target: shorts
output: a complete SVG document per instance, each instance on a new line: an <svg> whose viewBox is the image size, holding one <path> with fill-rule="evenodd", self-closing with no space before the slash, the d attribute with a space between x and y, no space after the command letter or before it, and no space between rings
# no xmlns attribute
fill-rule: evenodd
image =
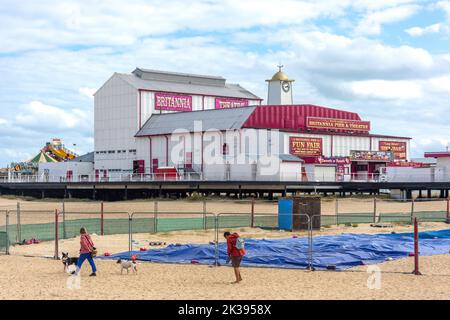
<svg viewBox="0 0 450 320"><path fill-rule="evenodd" d="M241 262L243 257L241 256L231 256L231 263L234 268L236 268L240 267Z"/></svg>

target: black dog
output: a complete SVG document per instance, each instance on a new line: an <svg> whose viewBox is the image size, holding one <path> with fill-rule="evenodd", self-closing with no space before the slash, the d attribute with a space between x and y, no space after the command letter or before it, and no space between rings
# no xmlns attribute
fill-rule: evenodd
<svg viewBox="0 0 450 320"><path fill-rule="evenodd" d="M64 271L66 271L69 265L77 265L78 259L77 257L69 257L69 254L67 253L62 252L62 262L64 265Z"/></svg>

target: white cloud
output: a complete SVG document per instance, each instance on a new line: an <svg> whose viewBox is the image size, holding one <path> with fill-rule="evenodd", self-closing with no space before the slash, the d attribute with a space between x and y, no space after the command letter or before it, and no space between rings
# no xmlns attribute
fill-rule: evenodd
<svg viewBox="0 0 450 320"><path fill-rule="evenodd" d="M450 76L448 75L446 76L437 77L429 79L429 83L432 89L430 90L443 92L450 93Z"/></svg>
<svg viewBox="0 0 450 320"><path fill-rule="evenodd" d="M439 23L422 28L420 27L413 27L405 30L405 32L409 34L410 36L417 37L422 36L428 34L434 33L438 33L441 31L442 27L443 26Z"/></svg>
<svg viewBox="0 0 450 320"><path fill-rule="evenodd" d="M410 17L417 12L420 7L416 5L404 5L406 6L401 6L387 9L370 13L364 16L355 29L355 33L361 35L377 35L381 33L381 29L383 24L392 23L398 22L406 19Z"/></svg>
<svg viewBox="0 0 450 320"><path fill-rule="evenodd" d="M441 9L445 12L448 19L450 19L450 1L440 1L436 3L436 7Z"/></svg>
<svg viewBox="0 0 450 320"><path fill-rule="evenodd" d="M92 120L88 114L78 109L67 110L48 105L45 104L39 101L34 101L23 107L23 109L15 116L15 124L21 126L38 130L46 131L51 130L53 131L58 130L83 130L92 124Z"/></svg>
<svg viewBox="0 0 450 320"><path fill-rule="evenodd" d="M365 98L378 99L401 99L405 100L421 98L423 95L421 86L416 83L409 81L396 81L374 80L370 80L366 81L359 81L351 83L351 88L354 94Z"/></svg>
<svg viewBox="0 0 450 320"><path fill-rule="evenodd" d="M93 96L97 89L93 88L92 88L83 87L79 88L79 93L84 96L88 97L92 99L94 98Z"/></svg>
<svg viewBox="0 0 450 320"><path fill-rule="evenodd" d="M4 125L8 123L8 121L6 119L0 118L0 125Z"/></svg>

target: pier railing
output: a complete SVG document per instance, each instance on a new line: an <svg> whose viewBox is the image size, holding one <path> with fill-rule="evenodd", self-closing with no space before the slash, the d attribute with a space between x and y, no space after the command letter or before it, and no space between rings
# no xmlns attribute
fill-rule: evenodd
<svg viewBox="0 0 450 320"><path fill-rule="evenodd" d="M450 182L450 173L443 174L432 176L429 174L398 174L390 175L368 174L347 174L343 175L317 174L312 174L305 175L301 173L295 174L275 176L269 176L259 175L251 177L240 176L239 178L235 178L228 176L210 178L202 173L191 172L177 174L169 173L128 174L112 174L107 176L91 175L60 176L46 175L19 175L15 174L8 177L6 176L0 177L0 183L82 183L137 182L168 181L206 181L210 180L219 181L274 181L297 182L354 182L385 183L394 182L405 183L418 182L416 183Z"/></svg>

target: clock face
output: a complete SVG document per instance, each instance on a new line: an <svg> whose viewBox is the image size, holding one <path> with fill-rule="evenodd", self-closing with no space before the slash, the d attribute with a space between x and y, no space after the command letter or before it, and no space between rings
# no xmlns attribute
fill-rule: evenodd
<svg viewBox="0 0 450 320"><path fill-rule="evenodd" d="M282 88L284 92L289 92L290 88L290 83L287 81L283 81L282 84Z"/></svg>

